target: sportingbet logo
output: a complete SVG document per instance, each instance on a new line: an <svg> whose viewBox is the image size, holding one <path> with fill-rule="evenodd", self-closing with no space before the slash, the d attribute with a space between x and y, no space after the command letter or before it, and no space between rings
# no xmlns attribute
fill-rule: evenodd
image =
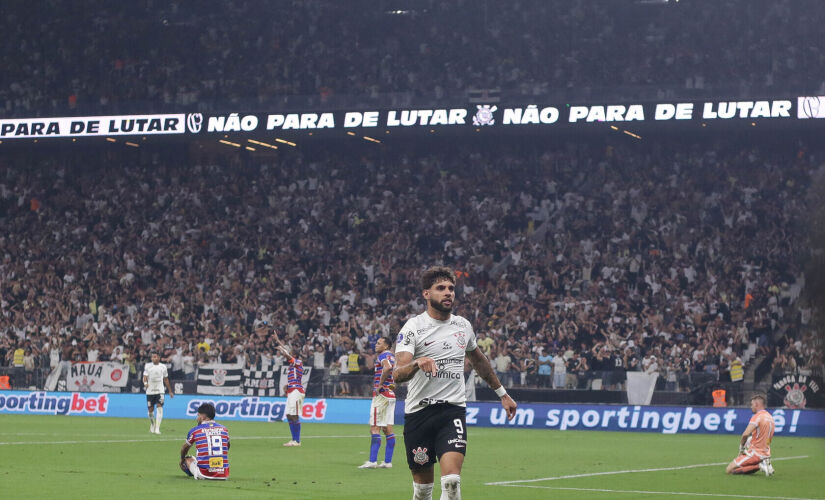
<svg viewBox="0 0 825 500"><path fill-rule="evenodd" d="M228 417L239 417L245 419L276 421L284 420L286 408L285 402L274 402L262 400L257 397L246 397L239 400L206 400L194 399L187 405L187 416L197 416L197 408L204 403L210 403L214 405L217 419ZM327 404L326 399L320 399L313 403L304 403L300 417L304 420L324 421L326 416Z"/></svg>
<svg viewBox="0 0 825 500"><path fill-rule="evenodd" d="M105 394L88 397L84 397L77 393L58 396L51 396L44 392L35 392L22 395L0 395L0 413L37 413L53 415L61 415L106 414L108 410L109 397Z"/></svg>

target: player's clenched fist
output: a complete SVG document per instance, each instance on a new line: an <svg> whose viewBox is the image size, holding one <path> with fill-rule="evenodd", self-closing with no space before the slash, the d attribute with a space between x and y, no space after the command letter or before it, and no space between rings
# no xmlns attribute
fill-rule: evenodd
<svg viewBox="0 0 825 500"><path fill-rule="evenodd" d="M428 373L435 378L438 370L435 362L432 358L428 357L422 357L415 360L417 365L418 365L419 369L426 373Z"/></svg>
<svg viewBox="0 0 825 500"><path fill-rule="evenodd" d="M516 411L517 405L513 399L509 395L505 394L501 399L502 406L506 411L508 420L512 420L516 415Z"/></svg>

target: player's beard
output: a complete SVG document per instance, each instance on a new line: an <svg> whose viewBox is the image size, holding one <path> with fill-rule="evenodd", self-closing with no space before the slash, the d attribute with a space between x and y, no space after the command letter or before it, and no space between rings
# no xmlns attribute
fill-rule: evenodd
<svg viewBox="0 0 825 500"><path fill-rule="evenodd" d="M446 313L450 313L452 309L453 302L448 306L446 306L440 302L429 298L429 305L434 309L440 312Z"/></svg>

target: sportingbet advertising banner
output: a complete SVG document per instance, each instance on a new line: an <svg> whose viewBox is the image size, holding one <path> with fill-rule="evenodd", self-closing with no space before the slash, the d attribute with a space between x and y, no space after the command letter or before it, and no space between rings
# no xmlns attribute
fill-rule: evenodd
<svg viewBox="0 0 825 500"><path fill-rule="evenodd" d="M124 364L113 362L73 362L70 367L67 374L67 388L82 391L106 391L110 389L115 390L126 386L128 375L128 367Z"/></svg>
<svg viewBox="0 0 825 500"><path fill-rule="evenodd" d="M586 430L651 432L667 434L690 433L741 434L753 414L749 408L673 407L620 405L571 405L549 404L519 404L515 418L511 421L507 420L506 413L499 403L468 402L466 424L484 427L512 427L560 430ZM825 411L817 410L769 409L776 422L776 434L815 437L825 437Z"/></svg>
<svg viewBox="0 0 825 500"><path fill-rule="evenodd" d="M0 415L12 414L67 415L145 418L146 412L146 394L108 393L83 393L28 391L0 391ZM216 420L273 422L285 420L286 398L209 395L177 395L173 398L166 395L164 405L164 418L193 420L201 403L210 402L216 407ZM358 424L368 425L370 400L308 399L304 403L300 419L305 422L316 422Z"/></svg>
<svg viewBox="0 0 825 500"><path fill-rule="evenodd" d="M622 405L576 405L520 404L514 421L507 420L505 412L498 403L475 402L467 405L467 425L481 427L510 427L557 430L593 430L669 433L741 434L753 414L748 408L733 408L654 407ZM0 391L0 414L72 415L145 418L146 399L144 394ZM286 398L250 397L205 395L182 395L172 398L167 396L164 407L164 417L193 420L200 404L210 402L216 406L216 420L274 422L285 419ZM305 422L359 424L368 425L370 399L306 399L302 410L301 419ZM781 436L825 437L825 411L798 409L770 409L776 423L776 434ZM396 423L403 424L403 405L396 405Z"/></svg>

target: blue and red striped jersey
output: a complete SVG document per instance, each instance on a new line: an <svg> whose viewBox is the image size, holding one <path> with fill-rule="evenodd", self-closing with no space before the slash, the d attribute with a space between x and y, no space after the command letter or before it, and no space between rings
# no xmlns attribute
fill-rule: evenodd
<svg viewBox="0 0 825 500"><path fill-rule="evenodd" d="M375 365L375 370L373 386L373 396L379 395L379 393L389 398L395 398L396 396L389 386L394 383L392 372L392 368L395 366L396 362L394 354L389 351L384 351L376 358ZM383 360L388 360L390 365L390 372L384 382L383 386L379 387L380 379L384 369Z"/></svg>
<svg viewBox="0 0 825 500"><path fill-rule="evenodd" d="M287 393L289 393L296 390L303 393L305 392L303 387L302 378L304 370L302 360L292 357L289 361Z"/></svg>
<svg viewBox="0 0 825 500"><path fill-rule="evenodd" d="M224 426L213 421L205 421L190 430L187 436L187 443L196 447L197 451L197 462L201 473L207 476L225 478L229 477L229 467L228 452L230 445L228 431Z"/></svg>

